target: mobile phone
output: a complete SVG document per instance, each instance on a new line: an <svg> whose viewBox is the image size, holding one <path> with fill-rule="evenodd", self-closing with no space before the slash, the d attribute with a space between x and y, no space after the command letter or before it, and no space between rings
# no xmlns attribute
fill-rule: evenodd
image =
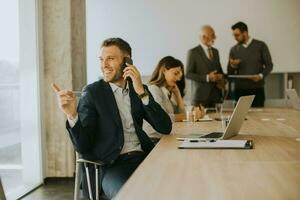
<svg viewBox="0 0 300 200"><path fill-rule="evenodd" d="M129 57L124 57L123 62L123 68L124 70L127 66L126 63L132 65L133 63L132 59ZM130 82L131 82L131 78L127 77L126 80Z"/></svg>
<svg viewBox="0 0 300 200"><path fill-rule="evenodd" d="M126 63L132 65L133 63L132 59L129 57L124 57L123 62L123 70L126 66L127 67Z"/></svg>

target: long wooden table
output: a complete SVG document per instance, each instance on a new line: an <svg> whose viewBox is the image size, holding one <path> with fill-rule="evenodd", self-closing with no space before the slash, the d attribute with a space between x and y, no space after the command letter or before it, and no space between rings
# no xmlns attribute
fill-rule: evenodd
<svg viewBox="0 0 300 200"><path fill-rule="evenodd" d="M220 122L215 121L211 122L179 122L174 124L172 134L168 136L163 137L153 150L121 189L115 200L161 200L169 200L224 199L273 199L300 199L300 142L295 139L300 136L300 112L289 109L265 109L262 111L251 111L249 112L239 135L232 139L250 139L254 140L255 149L249 150L188 150L176 149L180 142L176 140L177 134L185 134L201 132L215 131L221 128Z"/></svg>

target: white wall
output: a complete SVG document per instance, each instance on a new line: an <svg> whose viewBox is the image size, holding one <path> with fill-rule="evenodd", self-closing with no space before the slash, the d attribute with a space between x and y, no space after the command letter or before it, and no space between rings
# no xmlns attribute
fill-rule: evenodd
<svg viewBox="0 0 300 200"><path fill-rule="evenodd" d="M215 29L217 37L215 46L220 50L221 62L225 71L230 48L235 44L231 31L231 25L241 20L247 24L249 29L249 34L253 37L264 41L268 44L273 58L275 72L285 72L300 71L298 60L300 56L300 46L299 42L300 30L300 0L254 0L250 1L234 0L153 0L149 1L133 0L120 1L112 0L87 0L87 51L88 83L95 81L101 74L99 67L98 55L101 42L108 37L121 37L130 43L133 50L133 59L143 75L147 75L151 74L159 59L167 55L171 55L180 59L186 64L186 54L189 49L199 44L199 29L204 24L211 24Z"/></svg>

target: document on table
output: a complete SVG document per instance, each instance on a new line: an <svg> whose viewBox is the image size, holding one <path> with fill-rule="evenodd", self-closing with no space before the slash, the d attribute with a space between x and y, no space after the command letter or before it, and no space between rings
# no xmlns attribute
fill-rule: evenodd
<svg viewBox="0 0 300 200"><path fill-rule="evenodd" d="M186 139L177 147L180 149L252 149L253 147L253 141L251 140L225 140L207 139Z"/></svg>

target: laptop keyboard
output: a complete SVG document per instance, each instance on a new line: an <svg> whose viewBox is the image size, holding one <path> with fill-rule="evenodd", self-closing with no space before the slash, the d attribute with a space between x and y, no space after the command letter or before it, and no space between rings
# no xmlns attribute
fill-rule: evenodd
<svg viewBox="0 0 300 200"><path fill-rule="evenodd" d="M206 135L199 137L202 138L221 138L223 136L223 132L214 132L210 133Z"/></svg>

